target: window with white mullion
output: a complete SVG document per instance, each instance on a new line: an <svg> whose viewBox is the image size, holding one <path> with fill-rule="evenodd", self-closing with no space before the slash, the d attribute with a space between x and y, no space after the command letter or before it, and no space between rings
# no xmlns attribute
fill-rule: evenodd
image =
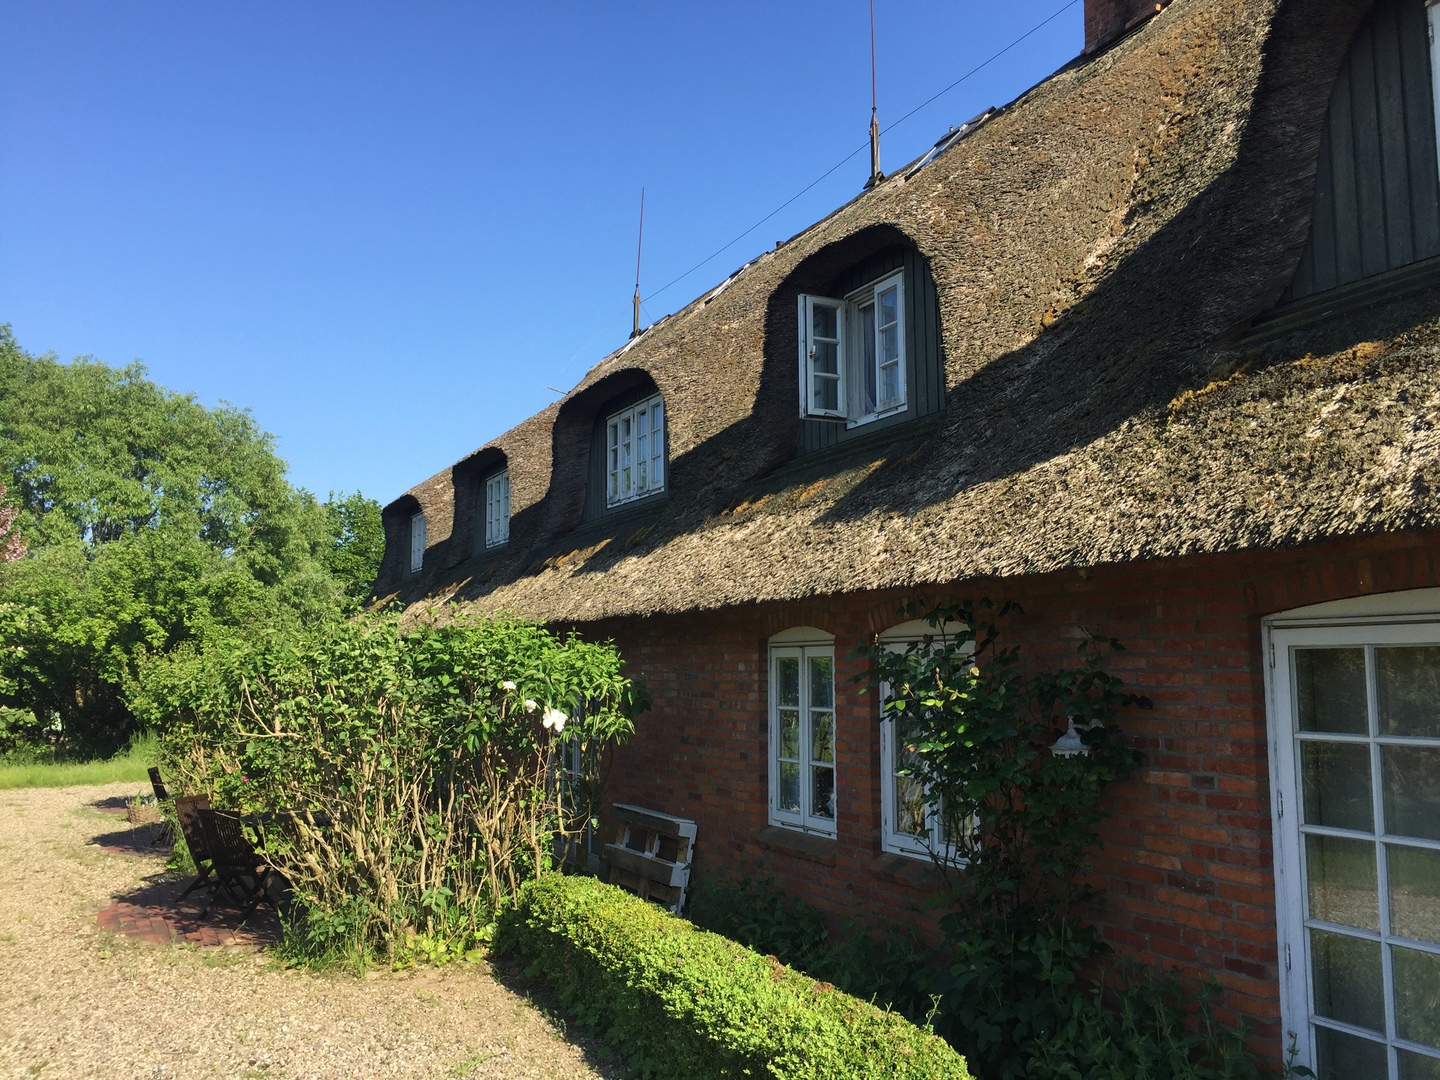
<svg viewBox="0 0 1440 1080"><path fill-rule="evenodd" d="M906 739L896 720L885 715L884 708L890 697L890 685L882 683L879 689L881 762L881 796L882 848L893 853L928 858L936 857L951 865L961 865L954 838L946 830L944 800L931 801L919 780L907 774L911 762ZM936 628L921 619L889 628L879 636L880 643L890 652L903 654L928 638L940 644L959 630L948 623ZM973 835L974 820L962 824L967 836ZM966 643L965 653L973 652L973 645Z"/></svg>
<svg viewBox="0 0 1440 1080"><path fill-rule="evenodd" d="M771 650L770 764L771 822L829 835L835 834L836 796L834 737L834 646L820 646L774 646Z"/></svg>
<svg viewBox="0 0 1440 1080"><path fill-rule="evenodd" d="M665 427L663 399L658 395L610 416L606 423L607 485L606 496L607 506L613 506L662 491L665 484Z"/></svg>
<svg viewBox="0 0 1440 1080"><path fill-rule="evenodd" d="M906 408L906 364L904 274L901 270L869 283L841 299L809 295L800 295L800 412L803 418L844 419L851 427Z"/></svg>
<svg viewBox="0 0 1440 1080"><path fill-rule="evenodd" d="M409 569L412 574L417 573L422 569L424 554L426 546L426 522L424 514L420 512L411 516L409 529L410 549Z"/></svg>
<svg viewBox="0 0 1440 1080"><path fill-rule="evenodd" d="M502 545L509 540L510 500L510 484L507 469L488 478L486 482L485 501L485 544L487 548Z"/></svg>
<svg viewBox="0 0 1440 1080"><path fill-rule="evenodd" d="M845 379L846 353L845 345L846 307L845 301L803 294L800 298L801 400L801 416L846 418L848 414L847 388Z"/></svg>
<svg viewBox="0 0 1440 1080"><path fill-rule="evenodd" d="M1440 626L1411 623L1272 631L1280 658L1272 691L1276 718L1284 717L1288 736L1277 741L1277 778L1297 797L1287 823L1284 803L1277 804L1277 895L1287 967L1283 982L1288 1026L1302 1027L1302 1060L1326 1075L1365 1075L1401 1080L1440 1075Z"/></svg>

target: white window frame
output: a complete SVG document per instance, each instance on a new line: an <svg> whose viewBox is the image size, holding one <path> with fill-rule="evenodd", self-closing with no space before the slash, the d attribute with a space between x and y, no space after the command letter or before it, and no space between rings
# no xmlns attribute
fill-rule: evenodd
<svg viewBox="0 0 1440 1080"><path fill-rule="evenodd" d="M508 542L510 517L510 483L507 468L487 478L485 486L484 530L484 544L487 549L503 545Z"/></svg>
<svg viewBox="0 0 1440 1080"><path fill-rule="evenodd" d="M941 817L927 804L926 818L929 832L923 837L901 832L896 828L896 722L882 715L880 726L882 849L888 852L923 859L939 859L948 865L964 866L964 860L958 859L955 845L945 837ZM911 645L930 637L953 636L960 628L947 625L933 627L925 620L915 620L888 629L879 635L879 644L890 652L903 653ZM890 695L889 684L883 682L879 688L878 705L882 710ZM966 652L973 653L973 642L967 642Z"/></svg>
<svg viewBox="0 0 1440 1080"><path fill-rule="evenodd" d="M607 416L605 426L605 479L607 508L621 505L664 491L666 480L666 428L663 398L659 394Z"/></svg>
<svg viewBox="0 0 1440 1080"><path fill-rule="evenodd" d="M409 573L414 574L419 573L423 567L423 561L427 540L425 514L421 511L412 515L409 522L409 538L410 544Z"/></svg>
<svg viewBox="0 0 1440 1080"><path fill-rule="evenodd" d="M1291 1033L1296 1036L1297 1064L1317 1068L1313 1027L1310 940L1306 919L1307 885L1303 836L1308 832L1344 835L1344 831L1304 825L1297 747L1302 740L1294 691L1293 660L1295 649L1367 646L1367 670L1372 667L1371 648L1395 645L1440 645L1440 589L1425 589L1315 605L1267 618L1262 623L1270 769L1282 1023L1282 1052L1289 1052ZM1397 1077L1396 1048L1419 1049L1396 1038L1388 947L1382 946L1382 963L1385 977L1388 1077ZM1364 743L1436 744L1435 740L1368 735L1347 738ZM1388 892L1387 859L1377 857L1377 898ZM1379 755L1372 755L1372 793L1380 800ZM1440 841L1404 837L1404 845L1440 850ZM1392 935L1345 929L1352 936L1388 942ZM1321 1026L1362 1034L1342 1023L1321 1018ZM1370 715L1374 716L1373 675L1367 677ZM1425 942L1422 951L1440 953L1440 945ZM1347 737L1324 734L1325 741L1345 741ZM1416 943L1402 939L1400 944L1413 948Z"/></svg>
<svg viewBox="0 0 1440 1080"><path fill-rule="evenodd" d="M838 728L835 718L837 704L833 636L812 628L794 628L770 639L768 667L769 701L767 756L769 771L769 820L771 824L829 837L835 837L839 803ZM811 753L813 749L811 725L807 722L811 709L809 681L807 677L808 661L812 658L825 657L831 660L832 684L831 690L832 740L832 768L836 814L831 818L811 813L813 786ZM777 660L795 658L800 666L799 731L798 761L800 766L799 811L780 809L780 710Z"/></svg>
<svg viewBox="0 0 1440 1080"><path fill-rule="evenodd" d="M800 417L845 420L848 427L854 427L904 411L908 406L908 344L905 331L906 319L905 275L902 269L873 280L841 299L806 294L799 296L799 337ZM877 306L878 295L895 288L897 321L894 325L898 354L895 360L898 398L875 401L873 408L864 400L870 373L874 375L877 397L882 383L882 368L889 366L882 355L882 326L876 318L869 337L875 371L867 374L865 309ZM814 334L814 312L817 307L836 311L838 338L815 338ZM837 376L815 371L815 348L822 344L835 344L839 353ZM822 380L838 382L838 409L830 410L817 405L817 383Z"/></svg>

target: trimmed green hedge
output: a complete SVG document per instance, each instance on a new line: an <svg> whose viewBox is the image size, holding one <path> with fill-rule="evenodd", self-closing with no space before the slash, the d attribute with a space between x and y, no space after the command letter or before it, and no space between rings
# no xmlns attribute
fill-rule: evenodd
<svg viewBox="0 0 1440 1080"><path fill-rule="evenodd" d="M772 1077L808 1080L861 1078L921 1080L970 1080L965 1062L948 1044L899 1017L807 977L726 938L703 930L619 889L590 878L548 874L522 887L516 905L502 918L496 941L497 951L528 961L528 973L548 981L575 1019L599 1032L643 1077Z"/></svg>

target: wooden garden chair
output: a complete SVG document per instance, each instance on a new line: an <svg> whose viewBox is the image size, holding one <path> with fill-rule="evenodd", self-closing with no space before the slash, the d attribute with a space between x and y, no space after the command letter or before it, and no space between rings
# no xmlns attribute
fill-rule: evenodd
<svg viewBox="0 0 1440 1080"><path fill-rule="evenodd" d="M209 885L213 888L215 875L207 834L201 819L201 811L209 809L210 801L206 795L179 796L174 801L175 810L182 836L188 848L197 871L197 876L176 899L176 904L202 885Z"/></svg>
<svg viewBox="0 0 1440 1080"><path fill-rule="evenodd" d="M210 901L200 914L199 919L205 919L222 890L238 904L247 905L241 920L242 925L252 915L260 903L267 900L267 891L273 872L244 834L241 817L234 813L218 811L205 807L198 812L206 834L211 864L217 879L217 886Z"/></svg>

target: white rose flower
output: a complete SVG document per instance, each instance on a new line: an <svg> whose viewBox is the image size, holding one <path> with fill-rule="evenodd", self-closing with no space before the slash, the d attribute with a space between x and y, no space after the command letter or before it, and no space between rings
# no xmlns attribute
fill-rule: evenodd
<svg viewBox="0 0 1440 1080"><path fill-rule="evenodd" d="M538 704L533 700L527 699L523 702L526 713L534 713L538 708Z"/></svg>
<svg viewBox="0 0 1440 1080"><path fill-rule="evenodd" d="M516 688L516 683L508 680L501 683L502 690L509 692L513 692Z"/></svg>
<svg viewBox="0 0 1440 1080"><path fill-rule="evenodd" d="M557 734L561 734L568 719L567 714L552 708L547 708L542 719L543 726L552 730Z"/></svg>

